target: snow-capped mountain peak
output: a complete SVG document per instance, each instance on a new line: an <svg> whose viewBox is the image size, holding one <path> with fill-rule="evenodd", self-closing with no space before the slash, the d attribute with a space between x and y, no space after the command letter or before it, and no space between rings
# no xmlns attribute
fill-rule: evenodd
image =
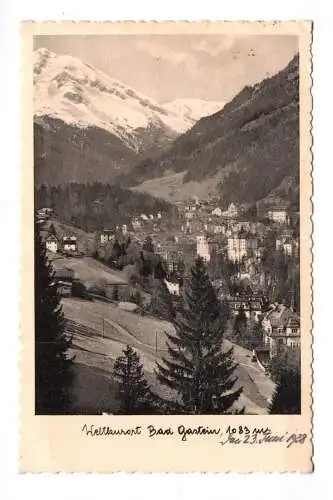
<svg viewBox="0 0 333 500"><path fill-rule="evenodd" d="M192 121L160 105L156 102L139 92L75 57L68 55L58 55L44 48L35 51L34 72L34 107L36 116L48 116L61 119L66 123L81 127L94 126L104 129L118 137L134 150L140 150L141 144L137 131L144 129L166 129L166 133L177 135L185 131L193 125Z"/></svg>
<svg viewBox="0 0 333 500"><path fill-rule="evenodd" d="M194 99L185 99L177 99L168 103L164 104L164 108L182 117L187 120L191 120L193 124L201 118L215 113L223 108L226 102L216 101L208 101L200 99L192 98Z"/></svg>

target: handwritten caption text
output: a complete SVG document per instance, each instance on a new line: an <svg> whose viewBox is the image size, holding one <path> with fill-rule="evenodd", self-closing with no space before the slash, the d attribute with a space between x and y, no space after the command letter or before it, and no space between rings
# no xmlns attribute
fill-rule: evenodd
<svg viewBox="0 0 333 500"><path fill-rule="evenodd" d="M164 438L168 436L173 436L177 438L182 442L186 442L195 436L199 436L209 438L213 438L222 446L252 445L277 444L284 444L288 449L292 446L304 444L308 438L307 434L296 431L291 433L287 432L279 433L274 431L268 427L260 427L236 426L218 427L200 426L188 427L181 425L174 427L157 427L153 425L129 427L130 428L113 428L109 426L98 426L85 424L81 430L84 435L91 437L116 437L125 436L129 437L138 436L144 436L153 439Z"/></svg>

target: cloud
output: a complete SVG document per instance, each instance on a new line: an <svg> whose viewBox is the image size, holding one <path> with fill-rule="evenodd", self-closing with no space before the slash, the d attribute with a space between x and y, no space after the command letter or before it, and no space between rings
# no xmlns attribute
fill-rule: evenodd
<svg viewBox="0 0 333 500"><path fill-rule="evenodd" d="M157 41L152 38L148 40L137 40L136 45L137 49L141 50L152 57L157 60L161 60L166 61L174 65L184 65L188 71L195 71L197 68L196 58L192 55L190 51L186 51L178 48L169 43L163 43L163 41Z"/></svg>
<svg viewBox="0 0 333 500"><path fill-rule="evenodd" d="M194 45L193 49L198 52L204 52L211 55L215 57L224 51L229 51L235 45L236 37L232 36L222 36L218 37L205 37L198 43Z"/></svg>
<svg viewBox="0 0 333 500"><path fill-rule="evenodd" d="M156 40L152 38L148 40L138 40L136 43L136 47L143 52L147 53L151 56L156 59L162 59L173 62L180 63L186 60L188 56L186 52L178 50L172 50L170 45L164 44L156 41Z"/></svg>

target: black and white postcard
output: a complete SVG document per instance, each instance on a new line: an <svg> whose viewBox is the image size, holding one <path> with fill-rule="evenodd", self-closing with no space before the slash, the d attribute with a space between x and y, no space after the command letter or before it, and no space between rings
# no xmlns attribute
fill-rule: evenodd
<svg viewBox="0 0 333 500"><path fill-rule="evenodd" d="M312 351L311 322L311 28L311 22L125 23L27 23L22 23L22 166L21 471L71 472L312 471L311 410Z"/></svg>

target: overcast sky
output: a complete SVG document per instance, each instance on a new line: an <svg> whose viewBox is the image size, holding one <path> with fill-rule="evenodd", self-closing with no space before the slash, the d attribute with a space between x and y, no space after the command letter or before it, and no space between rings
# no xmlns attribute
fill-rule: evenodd
<svg viewBox="0 0 333 500"><path fill-rule="evenodd" d="M208 100L227 101L246 85L255 83L285 67L298 50L297 37L293 36L254 35L250 36L196 35L96 35L92 36L66 35L40 36L35 38L35 48L44 47L59 54L69 54L77 57L161 103L179 98L199 98Z"/></svg>

